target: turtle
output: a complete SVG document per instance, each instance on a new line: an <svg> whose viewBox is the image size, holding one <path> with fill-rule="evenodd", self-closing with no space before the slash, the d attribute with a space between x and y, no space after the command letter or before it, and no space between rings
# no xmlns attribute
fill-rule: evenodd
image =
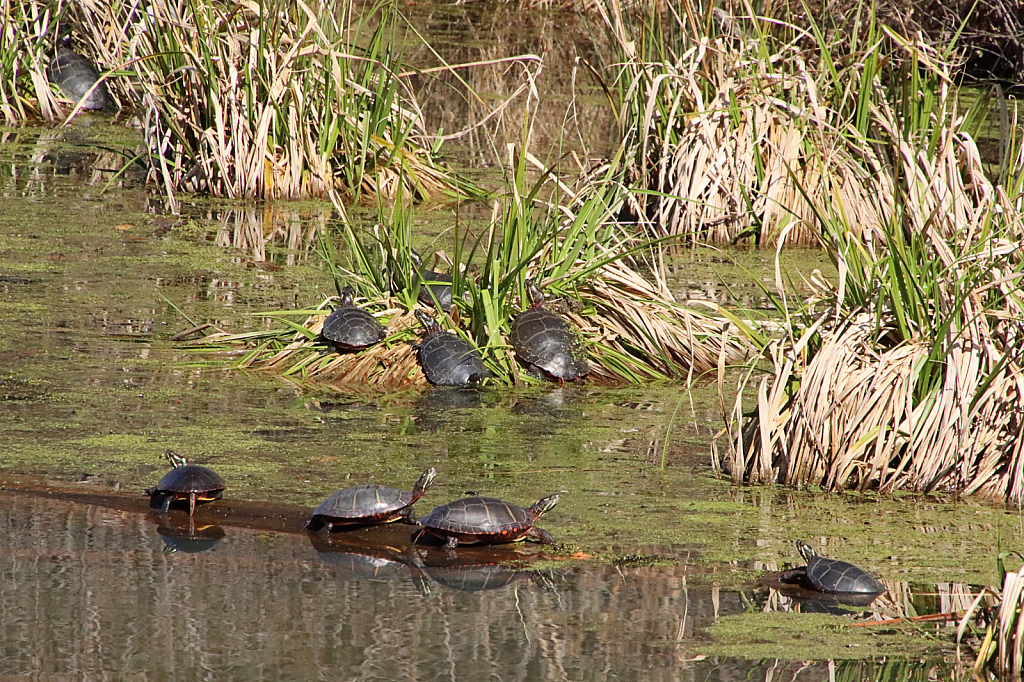
<svg viewBox="0 0 1024 682"><path fill-rule="evenodd" d="M340 350L359 350L373 345L383 340L386 335L384 329L372 314L354 305L354 291L350 285L341 290L341 302L324 321L321 336Z"/></svg>
<svg viewBox="0 0 1024 682"><path fill-rule="evenodd" d="M417 269L422 282L418 295L419 302L428 306L437 307L444 312L450 312L453 301L453 275L422 269L423 264L420 255L414 249L410 249L411 258ZM468 292L463 291L463 300L471 303L472 300Z"/></svg>
<svg viewBox="0 0 1024 682"><path fill-rule="evenodd" d="M436 508L420 520L422 527L413 538L414 543L425 533L445 539L447 548L454 548L460 543L502 544L530 538L544 544L551 544L556 541L549 533L534 526L536 521L555 506L559 500L558 494L541 499L527 509L496 498L472 496L451 502Z"/></svg>
<svg viewBox="0 0 1024 682"><path fill-rule="evenodd" d="M797 540L796 545L800 553L807 562L805 570L808 583L815 589L822 592L835 593L879 594L887 589L877 580L862 569L848 562L823 557L816 554L812 548L801 540Z"/></svg>
<svg viewBox="0 0 1024 682"><path fill-rule="evenodd" d="M442 330L437 321L424 311L416 310L415 315L426 331L426 335L417 346L419 360L427 379L431 384L443 386L462 386L478 383L492 375L484 365L480 357L470 344L455 334Z"/></svg>
<svg viewBox="0 0 1024 682"><path fill-rule="evenodd" d="M576 327L544 307L545 296L533 280L527 280L526 285L531 305L513 319L510 334L510 340L518 359L532 374L558 382L581 380L590 372L583 340Z"/></svg>
<svg viewBox="0 0 1024 682"><path fill-rule="evenodd" d="M194 514L197 502L205 502L220 499L226 486L222 478L214 471L206 467L188 463L185 458L169 449L164 452L165 457L174 468L163 477L155 487L146 490L145 494L150 496L150 507L160 514L168 513L171 503L178 499L188 499L190 516Z"/></svg>
<svg viewBox="0 0 1024 682"><path fill-rule="evenodd" d="M83 109L96 110L108 110L113 108L113 102L105 81L101 81L98 71L88 59L70 49L71 37L69 33L61 37L55 55L48 65L47 74L50 81L56 84L68 98L81 103Z"/></svg>
<svg viewBox="0 0 1024 682"><path fill-rule="evenodd" d="M353 486L335 492L318 505L305 528L312 531L326 533L330 532L334 526L347 525L367 525L387 523L400 520L416 523L411 506L424 494L436 475L435 468L430 468L423 473L414 485L412 493L387 486L373 484Z"/></svg>

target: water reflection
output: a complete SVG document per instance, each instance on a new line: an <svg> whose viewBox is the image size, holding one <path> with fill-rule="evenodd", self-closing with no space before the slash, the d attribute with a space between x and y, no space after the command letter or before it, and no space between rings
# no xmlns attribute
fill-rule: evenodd
<svg viewBox="0 0 1024 682"><path fill-rule="evenodd" d="M452 590L471 592L502 589L527 579L547 591L556 591L555 585L550 576L544 572L524 569L516 566L497 562L475 562L470 559L462 559L453 553L446 556L439 556L441 552L432 552L433 556L422 562L420 569L424 575L434 582Z"/></svg>
<svg viewBox="0 0 1024 682"><path fill-rule="evenodd" d="M556 573L539 572L465 552L426 551L417 567L398 546L361 547L371 532L334 533L327 537L234 528L220 538L215 526L193 529L155 525L149 515L2 492L0 496L0 522L7 531L0 538L0 616L5 624L0 675L163 680L343 679L348 680L697 680L768 679L789 665L696 656L691 651L706 627L719 617L744 611L740 594L690 586L686 566L579 567L566 560ZM214 542L216 550L164 552L167 537L198 550L202 539ZM803 668L799 679L828 679L825 664ZM421 572L432 589L424 590L416 571ZM407 528L394 531L400 539L409 534Z"/></svg>
<svg viewBox="0 0 1024 682"><path fill-rule="evenodd" d="M216 524L197 524L192 516L186 521L178 515L162 515L157 531L165 545L165 551L170 552L198 553L208 551L217 545L225 536L225 530Z"/></svg>

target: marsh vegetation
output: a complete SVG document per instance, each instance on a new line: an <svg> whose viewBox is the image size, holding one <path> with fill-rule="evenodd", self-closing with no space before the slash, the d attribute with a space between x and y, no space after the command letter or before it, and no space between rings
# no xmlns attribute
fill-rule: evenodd
<svg viewBox="0 0 1024 682"><path fill-rule="evenodd" d="M956 42L930 43L877 21L866 6L857 6L845 31L754 10L750 5L626 8L598 2L592 14L612 48L605 61L585 65L618 124L618 144L602 158L555 158L534 146L536 96L531 83L544 60L528 54L512 60L520 80L513 93L524 105L519 143L492 152L499 185L487 194L441 162L442 134L427 130L400 46L401 18L389 3L361 12L348 5L332 16L297 2L227 6L208 0L190 0L142 11L131 3L7 3L0 97L8 123L66 116L45 73L60 24L73 24L81 50L98 63L121 111L133 113L145 139L136 158L172 208L182 191L236 198L331 198L340 219L307 236L333 274L332 287L358 287L358 303L386 325L386 342L360 353L327 354L319 335L333 297L268 314L266 328L241 334L222 328L193 344L199 349L244 349L233 367L269 369L310 382L371 384L382 389L423 383L412 348L415 307L426 281L412 258L415 216L443 197L459 204L485 200L490 214L481 224L455 220L446 251L426 254L430 265L451 275L454 306L442 323L479 349L497 385L528 382L509 349L509 320L526 305L526 279L535 278L586 338L593 384L720 381L725 433L715 453L716 464L739 485L776 483L829 490L948 492L1024 504L1024 386L1021 382L1024 154L1016 113L995 88L963 98ZM711 249L717 243L775 250L774 316L679 301L666 282L665 261L675 249ZM835 265L837 277L806 273L812 296L797 296L785 269L786 249L798 244L819 247ZM999 671L1012 671L1020 588L1008 572L1004 590ZM1001 115L998 153L983 158L977 140L994 107ZM347 218L354 202L377 203L369 226Z"/></svg>

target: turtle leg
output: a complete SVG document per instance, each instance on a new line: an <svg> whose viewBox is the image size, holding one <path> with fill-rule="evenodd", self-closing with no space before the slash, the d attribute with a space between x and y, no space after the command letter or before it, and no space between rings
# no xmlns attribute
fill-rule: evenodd
<svg viewBox="0 0 1024 682"><path fill-rule="evenodd" d="M458 537L454 536L449 536L446 540L445 547L450 549L458 547L459 541Z"/></svg>
<svg viewBox="0 0 1024 682"><path fill-rule="evenodd" d="M321 535L326 535L330 533L334 527L334 523L330 521L323 521L321 526L316 532Z"/></svg>
<svg viewBox="0 0 1024 682"><path fill-rule="evenodd" d="M555 544L556 540L550 534L543 530L535 527L531 527L524 537L532 538L542 544Z"/></svg>
<svg viewBox="0 0 1024 682"><path fill-rule="evenodd" d="M156 513L163 515L168 513L170 505L173 499L173 496L167 493L156 492L151 497L150 507L156 510Z"/></svg>
<svg viewBox="0 0 1024 682"><path fill-rule="evenodd" d="M407 523L418 526L421 525L418 520L411 506L402 512L397 520L402 520Z"/></svg>

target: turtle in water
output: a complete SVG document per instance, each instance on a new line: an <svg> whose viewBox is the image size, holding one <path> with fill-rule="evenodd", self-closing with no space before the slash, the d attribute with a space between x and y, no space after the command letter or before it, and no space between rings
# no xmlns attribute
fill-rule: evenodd
<svg viewBox="0 0 1024 682"><path fill-rule="evenodd" d="M333 346L342 350L359 350L373 345L383 340L386 334L382 326L372 314L354 305L354 291L351 286L346 286L341 292L341 301L335 309L324 321L321 335Z"/></svg>
<svg viewBox="0 0 1024 682"><path fill-rule="evenodd" d="M337 491L328 497L315 509L312 517L306 526L307 530L326 533L331 531L334 526L347 525L366 525L388 523L400 520L404 520L415 523L411 507L428 489L436 475L436 469L430 468L421 475L410 492L386 486L373 484L353 486Z"/></svg>
<svg viewBox="0 0 1024 682"><path fill-rule="evenodd" d="M174 468L163 477L155 487L146 490L145 494L151 496L150 507L160 514L168 513L171 503L179 499L188 499L190 516L194 514L197 502L205 502L220 499L226 486L222 478L215 472L209 468L193 464L188 464L187 460L168 448L163 455Z"/></svg>
<svg viewBox="0 0 1024 682"><path fill-rule="evenodd" d="M540 500L527 509L496 498L484 497L468 497L437 507L420 520L422 528L415 534L414 543L425 533L445 539L446 547L453 548L460 543L502 544L530 538L544 544L551 544L556 541L550 534L534 525L539 518L553 508L559 500L558 494Z"/></svg>
<svg viewBox="0 0 1024 682"><path fill-rule="evenodd" d="M109 110L115 108L105 81L101 81L98 71L90 61L70 48L71 36L69 31L60 37L55 55L47 67L47 75L50 81L56 84L68 98L81 103L83 109L96 110Z"/></svg>
<svg viewBox="0 0 1024 682"><path fill-rule="evenodd" d="M417 346L419 361L428 380L431 384L443 386L463 386L477 383L491 376L480 357L470 344L455 334L442 330L437 321L422 310L416 310L415 315L423 326L427 333Z"/></svg>
<svg viewBox="0 0 1024 682"><path fill-rule="evenodd" d="M806 567L799 567L788 572L797 578L802 570L806 576L806 580L814 590L831 593L878 594L887 591L883 584L862 569L848 562L824 557L817 555L811 547L801 540L797 540L796 545L801 555L807 562Z"/></svg>
<svg viewBox="0 0 1024 682"><path fill-rule="evenodd" d="M584 342L577 328L558 315L544 308L545 296L533 280L527 280L526 285L531 306L514 317L511 327L510 340L518 359L532 374L558 382L582 380L590 372Z"/></svg>

